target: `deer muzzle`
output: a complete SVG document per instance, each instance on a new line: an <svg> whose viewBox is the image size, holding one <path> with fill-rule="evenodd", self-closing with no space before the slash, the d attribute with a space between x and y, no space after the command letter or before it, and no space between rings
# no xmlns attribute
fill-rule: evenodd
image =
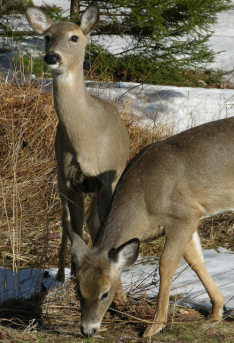
<svg viewBox="0 0 234 343"><path fill-rule="evenodd" d="M100 327L100 323L96 323L98 324L88 325L81 325L81 331L82 335L84 335L86 337L92 337L97 331Z"/></svg>
<svg viewBox="0 0 234 343"><path fill-rule="evenodd" d="M54 64L60 63L61 59L61 57L59 56L60 55L52 51L49 52L45 55L44 60L48 65L56 65Z"/></svg>

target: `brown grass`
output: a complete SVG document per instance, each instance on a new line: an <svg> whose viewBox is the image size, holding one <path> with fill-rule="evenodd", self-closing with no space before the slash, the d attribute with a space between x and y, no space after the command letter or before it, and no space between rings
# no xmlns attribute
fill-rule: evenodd
<svg viewBox="0 0 234 343"><path fill-rule="evenodd" d="M33 86L19 87L13 84L6 83L2 80L0 84L0 159L1 162L0 179L1 225L0 246L2 253L0 264L8 267L12 266L15 268L34 264L41 252L46 234L51 224L51 229L59 226L59 202L56 189L55 173L56 167L53 144L56 125L56 117L53 109L51 95L43 93L41 89ZM36 248L41 245L39 252Z"/></svg>

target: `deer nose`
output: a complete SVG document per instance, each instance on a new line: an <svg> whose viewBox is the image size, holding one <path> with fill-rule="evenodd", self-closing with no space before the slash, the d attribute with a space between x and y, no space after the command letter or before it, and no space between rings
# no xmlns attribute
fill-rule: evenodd
<svg viewBox="0 0 234 343"><path fill-rule="evenodd" d="M97 329L95 328L89 329L91 330L86 330L82 325L81 328L81 332L84 336L88 338L89 337L91 337L96 333Z"/></svg>
<svg viewBox="0 0 234 343"><path fill-rule="evenodd" d="M44 60L48 65L52 65L57 63L60 62L61 59L59 55L56 53L52 51L49 52L45 55Z"/></svg>

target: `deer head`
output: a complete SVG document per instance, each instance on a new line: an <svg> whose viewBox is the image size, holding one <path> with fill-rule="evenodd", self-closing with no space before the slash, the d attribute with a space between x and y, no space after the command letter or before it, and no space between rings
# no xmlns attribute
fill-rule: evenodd
<svg viewBox="0 0 234 343"><path fill-rule="evenodd" d="M34 30L36 32L44 35L46 43L45 48L46 55L45 55L44 59L47 64L54 72L59 74L76 70L78 65L83 65L83 61L85 52L85 47L88 41L89 35L96 25L99 18L99 12L98 5L95 3L85 10L81 16L80 25L70 22L62 22L54 23L50 17L39 7L31 6L27 7L26 16L29 23Z"/></svg>
<svg viewBox="0 0 234 343"><path fill-rule="evenodd" d="M120 275L123 269L133 264L137 258L139 249L139 239L131 239L117 248L112 247L108 250L104 249L94 248L92 251L75 232L69 230L69 235L71 242L71 247L72 261L75 266L75 274L77 286L77 293L80 300L81 308L81 332L86 337L91 336L99 329L103 317L110 305L114 297Z"/></svg>

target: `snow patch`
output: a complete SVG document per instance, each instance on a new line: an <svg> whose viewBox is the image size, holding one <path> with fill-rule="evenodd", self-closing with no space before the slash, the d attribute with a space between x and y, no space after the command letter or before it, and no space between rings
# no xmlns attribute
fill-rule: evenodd
<svg viewBox="0 0 234 343"><path fill-rule="evenodd" d="M136 120L136 124L152 129L156 125L165 125L175 133L179 132L198 125L211 121L227 117L234 116L234 94L233 90L227 89L211 89L154 85L120 82L113 83L95 82L87 81L86 85L90 92L107 100L111 100L117 103L119 109L129 113L132 118L140 118L141 120Z"/></svg>

